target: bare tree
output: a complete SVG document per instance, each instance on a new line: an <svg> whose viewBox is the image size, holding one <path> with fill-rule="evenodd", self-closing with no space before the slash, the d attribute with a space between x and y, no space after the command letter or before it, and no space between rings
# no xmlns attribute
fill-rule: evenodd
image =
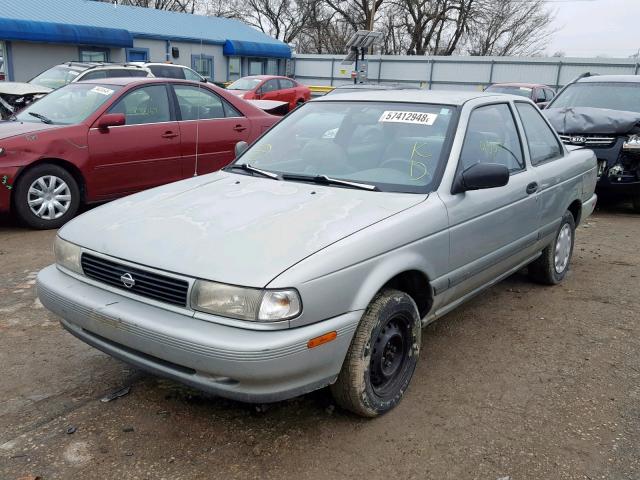
<svg viewBox="0 0 640 480"><path fill-rule="evenodd" d="M168 10L189 13L194 13L198 2L198 0L102 0L108 3L158 9L161 10Z"/></svg>
<svg viewBox="0 0 640 480"><path fill-rule="evenodd" d="M493 55L498 56L521 55L533 55L541 53L546 46L550 37L554 32L550 26L554 17L554 13L547 9L544 0L531 0L527 2L514 2L510 0L478 0L477 6L470 27L470 34L467 40L467 52L472 55Z"/></svg>

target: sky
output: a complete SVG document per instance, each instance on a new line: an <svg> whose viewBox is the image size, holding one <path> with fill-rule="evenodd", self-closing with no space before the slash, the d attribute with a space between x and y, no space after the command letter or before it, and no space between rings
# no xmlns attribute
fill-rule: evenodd
<svg viewBox="0 0 640 480"><path fill-rule="evenodd" d="M553 26L558 29L552 38L546 51L551 54L557 51L564 51L567 57L593 57L601 55L616 58L626 58L633 54L637 53L640 48L640 0L546 0L549 7L557 13Z"/></svg>

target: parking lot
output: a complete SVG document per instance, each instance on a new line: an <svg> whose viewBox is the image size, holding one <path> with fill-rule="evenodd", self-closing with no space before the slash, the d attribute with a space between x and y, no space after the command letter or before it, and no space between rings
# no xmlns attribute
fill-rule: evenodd
<svg viewBox="0 0 640 480"><path fill-rule="evenodd" d="M61 329L56 318L39 305L34 287L36 271L52 262L51 243L56 232L25 230L6 218L0 219L0 363L3 369L0 397L0 478L10 480L33 474L44 480L78 478L283 478L341 478L345 477L388 478L633 479L640 478L640 345L639 219L627 206L604 206L578 230L573 267L565 284L550 288L533 285L519 273L424 330L422 357L409 391L397 409L376 420L363 420L336 408L326 390L274 405L254 406L208 397L172 382L146 375L85 345ZM103 395L130 386L129 394L109 402L100 402Z"/></svg>

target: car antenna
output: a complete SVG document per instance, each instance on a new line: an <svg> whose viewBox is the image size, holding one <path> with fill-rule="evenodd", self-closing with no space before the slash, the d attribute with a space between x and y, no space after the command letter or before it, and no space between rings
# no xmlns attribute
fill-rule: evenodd
<svg viewBox="0 0 640 480"><path fill-rule="evenodd" d="M196 132L195 158L194 173L194 177L198 176L198 163L199 143L200 109L201 108L199 104L197 104ZM201 35L200 48L200 54L199 61L202 62L203 54L203 41ZM200 97L201 91L201 82L198 82L198 93Z"/></svg>

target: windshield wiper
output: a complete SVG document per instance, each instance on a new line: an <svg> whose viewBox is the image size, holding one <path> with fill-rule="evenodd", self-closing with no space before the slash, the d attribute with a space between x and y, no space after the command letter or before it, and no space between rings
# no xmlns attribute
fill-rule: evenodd
<svg viewBox="0 0 640 480"><path fill-rule="evenodd" d="M264 170L254 167L247 163L240 164L232 164L224 169L241 169L253 173L257 173L261 175L275 180L279 180L281 178L277 174L269 171Z"/></svg>
<svg viewBox="0 0 640 480"><path fill-rule="evenodd" d="M377 186L368 184L354 182L332 178L325 175L309 175L287 174L283 174L282 178L286 180L295 180L306 181L328 185L337 185L370 191L375 191L379 190Z"/></svg>
<svg viewBox="0 0 640 480"><path fill-rule="evenodd" d="M48 124L53 124L53 121L47 117L41 114L34 112L28 112L28 114L42 121L43 123Z"/></svg>

